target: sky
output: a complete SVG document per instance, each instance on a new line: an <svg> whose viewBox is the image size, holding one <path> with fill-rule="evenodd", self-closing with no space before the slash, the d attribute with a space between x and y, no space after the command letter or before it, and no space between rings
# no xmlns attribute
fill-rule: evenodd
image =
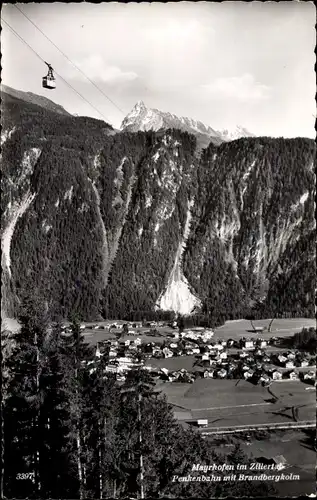
<svg viewBox="0 0 317 500"><path fill-rule="evenodd" d="M219 3L213 2L145 3L48 3L16 4L68 58L63 55L14 5L3 4L1 17L36 51L37 55L2 23L2 83L18 89L44 95L62 105L69 112L104 119L118 129L124 117L129 113L137 101L143 100L146 106L199 120L215 129L234 129L237 123L257 135L293 137L302 136L315 138L316 80L314 69L316 36L315 32L316 10L312 2L225 2ZM42 76L46 75L46 67L41 58L51 64L57 73L55 90L46 90L41 87ZM92 106L82 99L73 89L80 93ZM91 81L73 66L72 61Z"/></svg>

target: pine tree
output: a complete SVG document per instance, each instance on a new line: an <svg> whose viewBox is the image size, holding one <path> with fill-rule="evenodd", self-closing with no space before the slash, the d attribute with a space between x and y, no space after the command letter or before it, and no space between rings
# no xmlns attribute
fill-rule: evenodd
<svg viewBox="0 0 317 500"><path fill-rule="evenodd" d="M41 446L41 403L44 395L40 383L41 374L45 361L44 353L49 342L48 319L43 303L38 297L34 296L32 298L26 297L23 302L19 319L22 328L15 336L15 345L12 354L8 360L8 367L10 374L10 380L8 386L8 396L6 402L4 414L5 442L4 461L8 465L5 477L5 488L7 495L20 497L20 495L41 496L40 458ZM29 473L33 480L21 481L16 480L21 473Z"/></svg>
<svg viewBox="0 0 317 500"><path fill-rule="evenodd" d="M1 332L1 371L2 375L1 384L1 462L2 466L1 471L1 479L0 498L4 498L4 487L5 467L6 467L4 459L5 459L4 450L5 452L5 434L6 430L5 425L5 418L6 408L8 393L8 389L10 378L10 374L8 368L8 360L12 354L13 344L13 338L12 332L4 328Z"/></svg>
<svg viewBox="0 0 317 500"><path fill-rule="evenodd" d="M77 468L77 477L79 498L83 499L85 495L86 475L85 455L86 451L84 439L82 423L83 401L83 385L86 372L85 366L83 366L83 362L92 357L92 348L85 343L80 328L80 324L78 320L74 318L70 327L71 331L71 335L67 341L67 361L69 364L68 377L70 386L69 391L72 432L72 436L75 443L75 453Z"/></svg>
<svg viewBox="0 0 317 500"><path fill-rule="evenodd" d="M42 419L45 432L43 439L43 446L41 474L45 493L47 497L58 498L75 498L78 492L77 476L73 474L74 467L73 452L73 443L70 437L72 429L70 400L72 387L70 379L70 374L68 369L70 354L67 350L67 340L63 335L60 324L55 324L52 328L51 341L45 368L42 373L42 383L45 388L45 397L42 407Z"/></svg>

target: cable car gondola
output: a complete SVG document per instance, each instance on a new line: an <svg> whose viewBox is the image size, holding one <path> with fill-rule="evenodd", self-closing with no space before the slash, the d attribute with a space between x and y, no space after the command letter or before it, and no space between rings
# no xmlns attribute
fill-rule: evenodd
<svg viewBox="0 0 317 500"><path fill-rule="evenodd" d="M47 75L42 78L42 86L47 89L55 89L56 87L56 83L55 78L53 73L53 69L51 65L49 63L45 62L45 65L46 63L48 67L48 71Z"/></svg>

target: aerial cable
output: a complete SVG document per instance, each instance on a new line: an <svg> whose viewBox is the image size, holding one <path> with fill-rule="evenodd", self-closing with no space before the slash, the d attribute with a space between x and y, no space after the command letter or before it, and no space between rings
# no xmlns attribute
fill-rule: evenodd
<svg viewBox="0 0 317 500"><path fill-rule="evenodd" d="M65 58L84 76L102 95L112 104L124 115L125 114L123 110L110 98L83 72L63 51L42 31L19 7L15 4L14 3L14 7L36 28Z"/></svg>
<svg viewBox="0 0 317 500"><path fill-rule="evenodd" d="M56 71L54 70L55 72L64 83L69 87L80 97L87 103L103 118L107 121L107 120L97 108L93 105L83 96ZM38 57L41 61L45 63L44 59L22 38L6 21L2 18L2 20L8 27L13 33L16 37L17 37Z"/></svg>
<svg viewBox="0 0 317 500"><path fill-rule="evenodd" d="M65 84L69 87L80 97L92 108L108 123L108 121L106 117L92 104L80 93L70 84L56 71L54 69L54 71ZM12 31L14 35L22 41L44 64L45 62L44 60L23 38L2 18L2 22L4 22L7 27Z"/></svg>

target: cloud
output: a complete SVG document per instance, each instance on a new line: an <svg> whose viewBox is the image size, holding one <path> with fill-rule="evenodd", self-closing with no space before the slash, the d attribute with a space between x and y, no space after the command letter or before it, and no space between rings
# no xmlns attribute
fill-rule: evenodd
<svg viewBox="0 0 317 500"><path fill-rule="evenodd" d="M101 81L110 84L110 85L123 83L128 82L135 80L138 76L135 72L131 71L124 71L120 68L112 65L108 66L100 55L93 55L80 62L77 62L76 65L79 68L91 79L95 81ZM80 76L80 72L76 71L76 76ZM75 77L75 71L72 76Z"/></svg>
<svg viewBox="0 0 317 500"><path fill-rule="evenodd" d="M247 73L238 77L222 77L218 78L211 83L206 85L201 86L216 96L220 96L228 98L233 98L240 101L261 100L269 98L270 87L255 81L253 75Z"/></svg>

